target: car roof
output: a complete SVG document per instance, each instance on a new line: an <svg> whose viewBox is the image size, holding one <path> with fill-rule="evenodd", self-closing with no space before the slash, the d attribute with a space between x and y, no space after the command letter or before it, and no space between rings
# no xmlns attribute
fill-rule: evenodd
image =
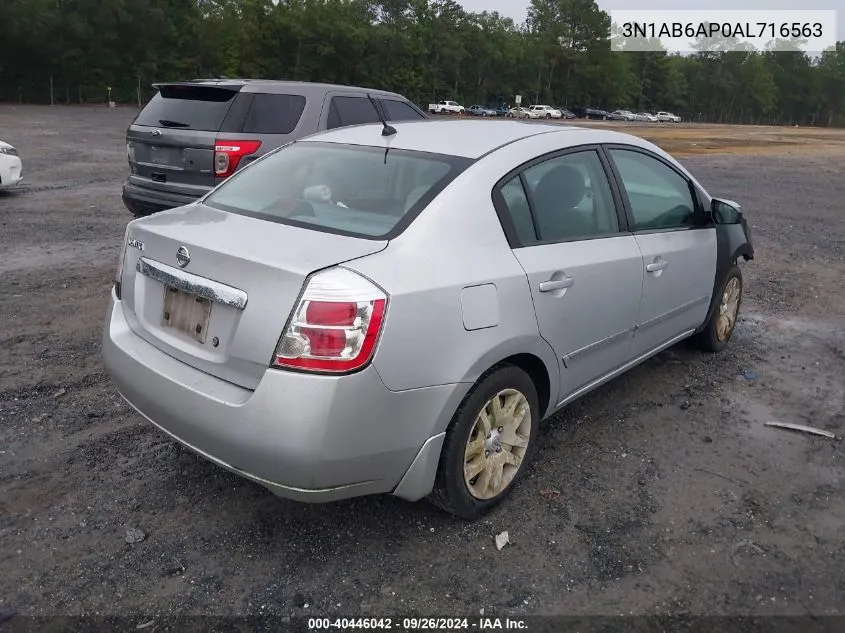
<svg viewBox="0 0 845 633"><path fill-rule="evenodd" d="M634 136L614 131L568 125L548 124L523 121L491 121L473 120L443 121L427 120L411 122L390 122L398 133L387 137L381 136L382 124L365 124L339 128L307 137L303 142L312 141L402 149L476 159L523 139L542 134L560 134L561 149L572 146L595 143L621 143L644 145L645 141Z"/></svg>
<svg viewBox="0 0 845 633"><path fill-rule="evenodd" d="M272 92L277 92L281 89L295 90L298 94L307 91L330 92L328 91L369 93L378 96L388 96L406 98L397 93L373 88L325 83L282 80L234 78L219 77L221 78L204 78L181 81L163 82L152 84L156 86L177 85L191 85L241 87L243 92L258 92L265 90Z"/></svg>

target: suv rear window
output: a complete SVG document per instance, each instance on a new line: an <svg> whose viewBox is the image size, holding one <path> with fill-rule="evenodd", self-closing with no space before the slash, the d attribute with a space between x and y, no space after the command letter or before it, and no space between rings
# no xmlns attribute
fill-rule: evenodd
<svg viewBox="0 0 845 633"><path fill-rule="evenodd" d="M159 91L151 100L134 121L135 125L158 127L168 127L215 132L219 130L237 92L233 89L208 86L177 85L175 86L162 86Z"/></svg>
<svg viewBox="0 0 845 633"><path fill-rule="evenodd" d="M272 153L234 175L205 199L204 204L229 212L312 229L367 238L389 239L398 234L451 182L473 161L465 158L403 150L306 141L299 142Z"/></svg>
<svg viewBox="0 0 845 633"><path fill-rule="evenodd" d="M272 94L258 93L254 95L250 109L243 126L243 133L270 134L290 134L295 128L304 110L306 103L305 97L300 95Z"/></svg>

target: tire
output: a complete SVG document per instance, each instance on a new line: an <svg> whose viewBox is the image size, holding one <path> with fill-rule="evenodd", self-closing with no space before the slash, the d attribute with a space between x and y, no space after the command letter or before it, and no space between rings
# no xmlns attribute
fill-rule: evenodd
<svg viewBox="0 0 845 633"><path fill-rule="evenodd" d="M552 119L551 114L546 114L546 119L551 119L551 117Z"/></svg>
<svg viewBox="0 0 845 633"><path fill-rule="evenodd" d="M740 313L743 287L743 279L740 267L734 264L729 270L719 287L718 295L719 303L702 331L693 337L693 342L700 350L715 353L720 352L726 348L733 334ZM729 284L733 287L733 280L736 280L736 289L735 308L732 301L727 301ZM729 327L727 327L723 318L726 312L733 312L733 320L728 317Z"/></svg>
<svg viewBox="0 0 845 633"><path fill-rule="evenodd" d="M501 502L512 490L527 468L536 451L540 414L536 387L526 372L514 365L499 365L485 373L465 398L453 417L447 430L433 489L428 498L430 502L448 513L466 520L476 519ZM497 428L493 401L498 398L504 394L504 406L512 405L519 411L527 406L529 429L525 428L525 416L512 416L514 426L504 427L509 417L502 415ZM479 451L472 460L474 467L479 469L472 480L473 492L465 478L465 469L470 439ZM487 419L494 425L489 436L485 436L480 415L484 409L488 412ZM521 438L520 446L499 441L499 437L509 439ZM509 436L509 431L515 428L523 432ZM498 490L496 485L489 487L497 481L505 487ZM482 453L485 446L491 449L490 453ZM502 472L496 473L498 464L502 466ZM500 437L498 428L504 428ZM482 468L487 463L491 468Z"/></svg>

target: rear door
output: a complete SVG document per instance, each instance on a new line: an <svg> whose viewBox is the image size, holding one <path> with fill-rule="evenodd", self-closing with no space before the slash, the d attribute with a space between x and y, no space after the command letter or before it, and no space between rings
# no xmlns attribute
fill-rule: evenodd
<svg viewBox="0 0 845 633"><path fill-rule="evenodd" d="M633 349L634 355L644 354L698 327L705 319L715 280L717 247L715 228L707 226L692 184L686 176L667 162L645 150L628 146L609 146L607 150L626 203L630 224L642 253L644 278L642 299Z"/></svg>
<svg viewBox="0 0 845 633"><path fill-rule="evenodd" d="M628 232L621 206L608 180L603 159L595 147L572 150L531 164L520 173L508 176L494 194L494 200L516 257L526 272L541 335L555 349L561 364L560 400L565 400L586 386L623 365L630 359L630 348L640 302L643 275L641 255L634 236Z"/></svg>
<svg viewBox="0 0 845 633"><path fill-rule="evenodd" d="M215 139L241 88L239 84L200 85L185 83L181 84L158 84L159 91L135 119L127 132L127 151L131 170L130 181L136 185L199 197L215 184L214 167Z"/></svg>

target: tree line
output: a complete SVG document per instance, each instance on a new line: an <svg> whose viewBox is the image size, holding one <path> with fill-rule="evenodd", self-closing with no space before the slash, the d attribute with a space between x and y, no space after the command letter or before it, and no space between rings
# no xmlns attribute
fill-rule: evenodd
<svg viewBox="0 0 845 633"><path fill-rule="evenodd" d="M845 126L845 41L819 55L769 50L764 52L727 50L719 46L703 46L694 54L683 56L654 51L611 53L608 38L611 34L610 17L592 0L531 0L524 25L494 12L468 13L456 0L3 0L0 4L0 102L61 103L145 102L153 93L152 82L215 76L290 79L377 87L397 91L420 104L450 98L466 105L512 103L515 94L523 94L523 102L640 111L670 110L692 121Z"/></svg>

